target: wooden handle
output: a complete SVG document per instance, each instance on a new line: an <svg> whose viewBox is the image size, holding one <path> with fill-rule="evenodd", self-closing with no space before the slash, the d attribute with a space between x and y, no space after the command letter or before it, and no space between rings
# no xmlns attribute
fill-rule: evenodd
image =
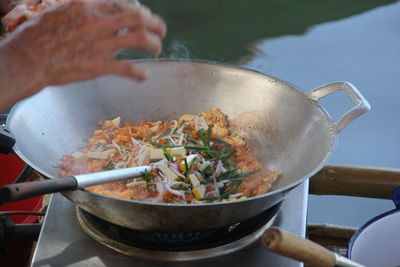
<svg viewBox="0 0 400 267"><path fill-rule="evenodd" d="M68 177L56 179L44 180L31 182L19 183L4 186L0 188L0 204L18 201L40 195L68 190L73 190L77 188L77 183L76 178L72 176Z"/></svg>
<svg viewBox="0 0 400 267"><path fill-rule="evenodd" d="M331 267L335 266L336 258L334 253L315 243L309 240L303 238L299 236L276 227L273 227L266 230L262 238L262 243L265 248L270 251L295 260L302 262L311 266L320 267Z"/></svg>
<svg viewBox="0 0 400 267"><path fill-rule="evenodd" d="M310 194L323 195L340 195L364 197L384 199L391 199L393 191L396 187L400 186L400 168L390 168L348 165L327 165L310 179Z"/></svg>

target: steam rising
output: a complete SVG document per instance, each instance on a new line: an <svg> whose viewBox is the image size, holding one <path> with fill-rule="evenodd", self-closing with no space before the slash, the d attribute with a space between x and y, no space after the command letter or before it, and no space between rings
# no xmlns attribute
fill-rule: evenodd
<svg viewBox="0 0 400 267"><path fill-rule="evenodd" d="M188 59L190 58L192 53L189 50L189 43L187 43L184 41L173 39L175 40L172 40L168 49L169 55L168 57L170 58L179 59Z"/></svg>

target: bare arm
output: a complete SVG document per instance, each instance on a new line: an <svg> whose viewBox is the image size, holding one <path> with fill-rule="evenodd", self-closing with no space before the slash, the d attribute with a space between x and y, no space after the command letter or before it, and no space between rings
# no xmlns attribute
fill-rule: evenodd
<svg viewBox="0 0 400 267"><path fill-rule="evenodd" d="M141 81L147 78L146 70L126 61L119 61L115 59L116 53L123 49L137 49L146 50L155 55L159 55L161 48L161 40L165 35L166 27L163 21L145 8L111 1L72 1L55 8L51 8L39 16L27 22L19 27L4 40L0 42L0 110L3 110L10 105L37 92L44 87L50 85L56 85L85 80L108 74L123 75Z"/></svg>

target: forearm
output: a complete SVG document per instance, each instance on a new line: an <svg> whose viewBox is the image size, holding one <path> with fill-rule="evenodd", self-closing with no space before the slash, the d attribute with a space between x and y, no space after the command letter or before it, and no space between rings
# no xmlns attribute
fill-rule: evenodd
<svg viewBox="0 0 400 267"><path fill-rule="evenodd" d="M29 92L33 92L38 90L36 87L40 86L34 68L30 62L24 62L24 56L10 46L12 45L6 40L0 41L0 112L2 112L6 109L20 100L30 95Z"/></svg>

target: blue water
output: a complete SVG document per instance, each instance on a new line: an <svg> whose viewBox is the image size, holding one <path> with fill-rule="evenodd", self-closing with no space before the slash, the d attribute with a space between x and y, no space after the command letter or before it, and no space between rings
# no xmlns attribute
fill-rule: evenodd
<svg viewBox="0 0 400 267"><path fill-rule="evenodd" d="M302 36L286 36L262 41L256 45L258 51L257 56L244 65L248 67L263 70L290 82L307 91L324 83L343 80L352 82L362 93L372 106L372 110L350 125L340 133L338 146L329 163L369 165L377 166L400 167L400 129L399 125L400 103L400 3L381 7L338 21L321 24L313 27ZM309 196L309 222L330 223L358 226L380 213L395 208L390 201L331 196ZM336 96L325 100L322 104L331 114L341 114L351 106L344 97Z"/></svg>
<svg viewBox="0 0 400 267"><path fill-rule="evenodd" d="M299 1L229 0L219 1L213 0L167 1L143 0L142 2L166 19L170 31L164 43L163 57L178 57L211 60L245 66L278 77L291 83L306 91L326 83L337 81L348 81L354 84L371 104L372 110L348 126L340 133L338 145L329 163L352 164L376 166L400 167L400 129L399 125L400 107L399 101L400 97L400 2L392 1L326 1ZM371 218L394 207L390 201L383 200L329 196L309 196L308 222L340 224L354 226L359 226ZM352 104L343 94L337 93L324 98L321 103L335 120L351 108Z"/></svg>

